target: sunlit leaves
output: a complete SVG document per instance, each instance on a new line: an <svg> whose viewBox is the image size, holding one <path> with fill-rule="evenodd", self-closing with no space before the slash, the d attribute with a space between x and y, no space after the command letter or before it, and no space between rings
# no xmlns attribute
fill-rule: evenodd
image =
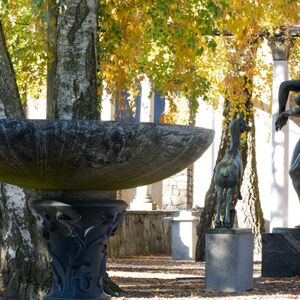
<svg viewBox="0 0 300 300"><path fill-rule="evenodd" d="M22 102L25 103L28 96L35 97L39 97L39 95L45 87L47 50L47 38L46 34L47 30L47 25L43 20L45 13L45 3L42 1L21 0L17 1L6 0L1 2L1 7L0 16L5 32L9 51L11 55L16 74Z"/></svg>
<svg viewBox="0 0 300 300"><path fill-rule="evenodd" d="M139 82L145 74L150 78L154 88L171 99L183 95L190 99L194 110L198 105L198 97L205 99L216 105L221 95L226 95L235 103L233 107L240 107L249 92L255 94L258 100L260 96L252 82L262 82L255 79L261 76L266 80L270 78L270 66L256 55L262 41L258 36L274 33L280 26L299 24L299 1L275 0L271 2L267 0L155 0L100 0L99 5L99 38L98 51L99 65L98 69L99 81L99 92L101 92L100 81L105 78L109 92L116 95L122 96L125 90L138 91ZM47 24L48 18L45 0L0 0L0 14L6 33L9 48L16 70L19 86L24 100L28 94L38 94L40 88L45 86L47 50ZM229 31L231 35L222 34ZM248 78L246 81L240 78Z"/></svg>
<svg viewBox="0 0 300 300"><path fill-rule="evenodd" d="M204 96L208 89L209 83L197 62L204 52L204 49L217 49L212 34L217 17L221 15L222 1L200 1L168 0L146 1L142 0L110 1L101 1L100 14L100 26L101 30L100 37L100 72L106 81L111 92L115 90L120 92L130 87L135 86L145 73L151 80L155 89L170 97L181 94L195 100L200 96Z"/></svg>
<svg viewBox="0 0 300 300"><path fill-rule="evenodd" d="M263 0L261 1L247 0L241 1L235 0L231 0L223 14L223 18L219 25L220 32L226 31L231 33L231 37L228 38L227 59L229 63L227 72L226 85L226 99L231 102L232 113L238 110L243 110L247 101L252 97L252 101L259 101L259 99L270 100L270 95L269 91L272 84L272 69L270 63L258 56L258 50L262 47L263 43L266 39L280 28L294 25L299 23L299 2L278 0L272 2ZM264 54L269 52L264 47Z"/></svg>
<svg viewBox="0 0 300 300"><path fill-rule="evenodd" d="M100 47L102 55L100 59L100 73L107 82L111 92L116 91L123 95L123 90L137 86L142 74L146 74L151 80L155 89L166 95L171 99L181 95L188 97L194 103L192 107L196 110L199 96L216 104L221 93L234 102L233 109L242 109L245 102L254 91L253 79L257 77L260 70L269 70L269 66L263 64L262 60L256 60L257 52L263 39L259 38L262 34L271 33L281 26L295 25L299 9L298 1L289 1L277 0L272 2L264 0L260 1L248 0L242 1L234 0L230 1L166 0L149 1L135 0L107 0L101 2L100 21ZM223 36L222 32L230 32L232 36ZM221 37L216 37L215 32L221 33Z"/></svg>
<svg viewBox="0 0 300 300"><path fill-rule="evenodd" d="M300 57L300 39L298 38L297 38L293 40L294 45L291 50L290 59L289 57L290 65L290 70L291 78L295 79L299 79L300 77L300 63L299 65Z"/></svg>

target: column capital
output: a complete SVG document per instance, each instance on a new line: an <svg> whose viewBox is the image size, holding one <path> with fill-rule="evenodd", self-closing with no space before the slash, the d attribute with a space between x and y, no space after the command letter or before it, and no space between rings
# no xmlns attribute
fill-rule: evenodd
<svg viewBox="0 0 300 300"><path fill-rule="evenodd" d="M286 36L282 34L281 35L277 35L269 37L268 41L268 45L270 46L272 53L274 62L275 61L288 61L290 53L290 50L293 46L293 37L289 36Z"/></svg>

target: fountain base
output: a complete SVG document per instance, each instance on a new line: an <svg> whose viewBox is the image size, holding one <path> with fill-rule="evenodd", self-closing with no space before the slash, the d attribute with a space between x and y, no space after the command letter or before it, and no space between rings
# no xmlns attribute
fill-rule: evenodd
<svg viewBox="0 0 300 300"><path fill-rule="evenodd" d="M106 270L107 244L109 238L116 230L121 223L127 206L126 202L119 200L104 199L92 200L73 199L55 200L44 199L42 200L34 200L31 204L31 208L37 219L39 229L42 235L48 242L48 250L52 260L51 264L52 272L54 277L51 292L43 300L98 300L111 299L103 290L102 278Z"/></svg>

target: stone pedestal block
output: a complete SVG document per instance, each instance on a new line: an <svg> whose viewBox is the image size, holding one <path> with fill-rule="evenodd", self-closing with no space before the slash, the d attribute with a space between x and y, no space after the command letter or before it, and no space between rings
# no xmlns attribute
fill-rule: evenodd
<svg viewBox="0 0 300 300"><path fill-rule="evenodd" d="M254 238L251 229L234 229L230 230L226 229L210 229L205 236L206 240L205 255L206 259L205 272L205 282L207 291L232 292L238 292L253 289L253 258Z"/></svg>
<svg viewBox="0 0 300 300"><path fill-rule="evenodd" d="M274 228L273 233L267 234L263 234L262 239L262 277L283 277L300 276L300 229L292 228L278 228Z"/></svg>
<svg viewBox="0 0 300 300"><path fill-rule="evenodd" d="M175 213L169 218L164 219L172 222L171 228L172 254L172 259L177 260L189 260L195 258L195 250L197 239L196 227L200 220L199 216L195 216L191 211L180 211Z"/></svg>

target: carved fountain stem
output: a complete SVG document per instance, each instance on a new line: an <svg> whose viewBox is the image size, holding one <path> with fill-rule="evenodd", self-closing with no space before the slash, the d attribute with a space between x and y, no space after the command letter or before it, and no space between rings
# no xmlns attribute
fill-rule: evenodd
<svg viewBox="0 0 300 300"><path fill-rule="evenodd" d="M90 200L70 199L62 201L44 199L32 201L32 209L38 220L38 226L43 236L48 242L48 250L52 259L51 266L54 279L51 292L43 299L48 300L95 300L110 299L110 296L106 295L103 290L102 279L106 268L107 246L108 239L115 231L122 221L127 205L125 201L108 199Z"/></svg>

